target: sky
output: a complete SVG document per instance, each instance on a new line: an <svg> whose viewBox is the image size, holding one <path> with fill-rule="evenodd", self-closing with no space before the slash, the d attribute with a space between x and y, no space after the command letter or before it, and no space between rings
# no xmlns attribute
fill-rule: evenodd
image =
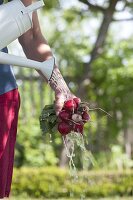
<svg viewBox="0 0 133 200"><path fill-rule="evenodd" d="M125 39L130 38L128 37L133 36L133 21L127 21L125 22L113 22L111 25L111 32L113 32L116 40ZM99 25L99 22L96 18L88 21L87 19L84 23L83 28L84 33L89 36L90 35L94 35L94 31L96 30ZM65 1L67 0L59 0L61 5L62 9L67 9L72 7L73 6L80 7L78 8L86 9L87 7L83 4L81 3L77 0ZM15 54L16 55L24 55L22 51L22 49L18 43L16 41L10 45L9 46L9 50ZM127 12L123 12L116 15L114 16L119 19L122 18L128 18L132 16ZM93 3L96 2L100 5L102 6L103 2L103 0L92 0ZM123 5L120 1L117 6L117 9L121 9ZM95 37L92 37L92 40L95 40ZM44 23L47 21L45 20L43 20ZM44 27L45 27L45 24L44 25L43 23ZM15 49L14 47L15 45ZM17 49L16 47L17 45Z"/></svg>
<svg viewBox="0 0 133 200"><path fill-rule="evenodd" d="M125 22L118 22L112 23L111 27L113 32L117 33L116 34L116 39L122 39L122 38L124 39L129 38L132 34L133 36L133 21L127 21ZM66 1L64 0L60 0L61 4L62 7L66 9L69 8L73 7L71 6L81 7L85 9L87 7L85 6L77 0ZM126 11L121 13L120 13L114 16L118 19L128 18L133 17L133 16L130 15L132 14L128 14L130 13ZM103 5L103 0L90 0L91 3L92 1L93 5L95 1L98 5L104 6ZM98 24L97 20L93 20L90 22L90 26L97 27L98 25ZM119 10L123 8L123 3L121 2L120 1L117 5L117 9ZM88 26L86 26L87 28L86 33L88 30Z"/></svg>

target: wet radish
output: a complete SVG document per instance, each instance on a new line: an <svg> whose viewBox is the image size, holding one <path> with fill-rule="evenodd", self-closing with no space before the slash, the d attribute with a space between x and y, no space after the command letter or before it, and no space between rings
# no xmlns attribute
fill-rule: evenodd
<svg viewBox="0 0 133 200"><path fill-rule="evenodd" d="M78 122L82 121L82 116L79 114L73 114L72 116L72 120L76 122Z"/></svg>
<svg viewBox="0 0 133 200"><path fill-rule="evenodd" d="M73 129L74 132L77 132L82 134L83 132L83 125L81 124L74 124Z"/></svg>
<svg viewBox="0 0 133 200"><path fill-rule="evenodd" d="M68 112L64 110L62 110L59 114L59 118L65 121L66 121L71 118L71 113Z"/></svg>
<svg viewBox="0 0 133 200"><path fill-rule="evenodd" d="M78 106L81 102L81 99L77 97L75 98L73 98L73 99Z"/></svg>
<svg viewBox="0 0 133 200"><path fill-rule="evenodd" d="M77 105L73 99L69 100L64 103L64 109L68 111L74 111L77 107Z"/></svg>
<svg viewBox="0 0 133 200"><path fill-rule="evenodd" d="M71 126L65 122L60 122L58 125L58 130L62 135L66 135L71 132Z"/></svg>

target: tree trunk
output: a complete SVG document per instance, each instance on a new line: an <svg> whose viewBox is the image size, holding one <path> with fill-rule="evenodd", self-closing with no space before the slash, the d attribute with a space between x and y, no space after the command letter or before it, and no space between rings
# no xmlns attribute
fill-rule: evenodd
<svg viewBox="0 0 133 200"><path fill-rule="evenodd" d="M128 128L125 128L124 131L124 139L125 151L129 158L131 159L133 156L133 128L132 121L129 121L129 123Z"/></svg>
<svg viewBox="0 0 133 200"><path fill-rule="evenodd" d="M84 96L85 92L85 87L90 81L89 82L91 75L91 66L94 61L98 58L103 51L103 47L108 33L109 27L112 21L116 6L119 0L110 0L109 6L108 7L105 11L103 15L103 19L101 25L99 29L98 35L95 43L90 56L91 57L89 62L85 64L84 74L79 81L80 81L80 83L78 91L78 95L80 96Z"/></svg>

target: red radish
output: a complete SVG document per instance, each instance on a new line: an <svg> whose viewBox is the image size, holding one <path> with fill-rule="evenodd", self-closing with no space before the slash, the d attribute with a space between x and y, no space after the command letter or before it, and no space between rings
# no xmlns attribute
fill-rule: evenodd
<svg viewBox="0 0 133 200"><path fill-rule="evenodd" d="M73 131L77 132L82 134L83 132L83 125L81 124L74 124L73 129Z"/></svg>
<svg viewBox="0 0 133 200"><path fill-rule="evenodd" d="M76 97L77 98L73 98L73 99L78 106L80 102L81 104L81 102L80 98Z"/></svg>
<svg viewBox="0 0 133 200"><path fill-rule="evenodd" d="M69 100L64 103L64 106L65 110L70 111L74 111L77 107L77 105L73 99Z"/></svg>
<svg viewBox="0 0 133 200"><path fill-rule="evenodd" d="M63 120L67 120L71 118L71 114L64 110L62 110L59 114L59 118Z"/></svg>
<svg viewBox="0 0 133 200"><path fill-rule="evenodd" d="M71 132L71 126L65 122L60 122L58 125L58 130L62 135L66 135Z"/></svg>
<svg viewBox="0 0 133 200"><path fill-rule="evenodd" d="M88 121L90 120L90 116L87 112L83 112L82 117L83 120Z"/></svg>
<svg viewBox="0 0 133 200"><path fill-rule="evenodd" d="M73 114L72 116L72 120L76 122L78 122L82 121L82 116L78 114Z"/></svg>

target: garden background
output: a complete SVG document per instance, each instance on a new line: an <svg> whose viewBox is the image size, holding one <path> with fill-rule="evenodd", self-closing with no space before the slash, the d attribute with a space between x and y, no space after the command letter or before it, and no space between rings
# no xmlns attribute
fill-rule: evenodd
<svg viewBox="0 0 133 200"><path fill-rule="evenodd" d="M54 94L50 88L39 76L36 71L14 67L14 69L19 87L21 98L21 106L19 118L18 134L16 145L14 173L12 189L12 196L17 199L32 199L36 198L45 199L63 199L67 198L76 199L80 199L110 197L120 199L129 197L133 200L133 94L133 2L130 0L73 0L69 1L61 0L45 0L45 7L38 13L42 31L49 43L56 58L56 61L71 91L85 101L89 102L90 108L100 107L111 114L112 119L99 110L94 111L90 111L91 121L85 128L84 134L86 153L76 146L75 150L75 156L74 161L78 171L79 178L77 182L73 181L69 174L69 169L68 160L62 140L61 135L57 132L50 137L42 134L39 125L39 117L44 106L53 103L54 99ZM10 52L17 55L23 54L20 45L15 41L10 47Z"/></svg>

